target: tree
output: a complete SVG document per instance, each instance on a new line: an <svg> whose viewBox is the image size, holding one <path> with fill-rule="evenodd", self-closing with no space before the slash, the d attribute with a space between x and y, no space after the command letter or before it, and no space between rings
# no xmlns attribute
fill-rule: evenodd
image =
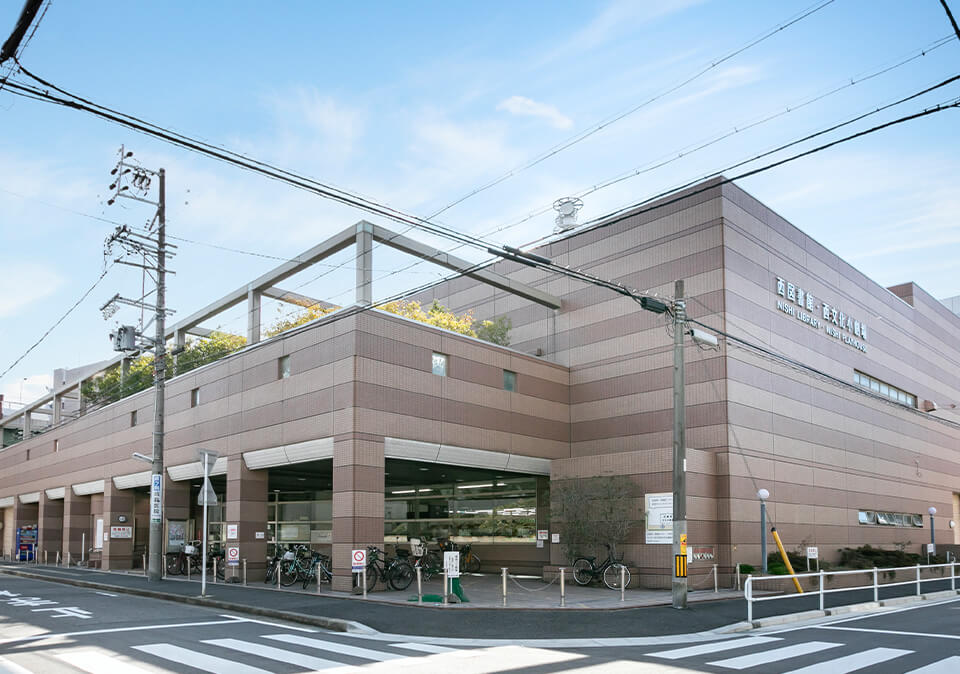
<svg viewBox="0 0 960 674"><path fill-rule="evenodd" d="M317 304L306 308L292 318L279 320L269 327L265 332L266 337L273 337L284 332L322 317L334 311L336 308L324 308Z"/></svg>
<svg viewBox="0 0 960 674"><path fill-rule="evenodd" d="M551 524L560 533L561 541L568 559L572 560L579 556L598 552L606 544L610 544L615 555L617 547L624 543L635 520L631 500L634 495L635 487L626 476L605 476L559 480L551 485Z"/></svg>
<svg viewBox="0 0 960 674"><path fill-rule="evenodd" d="M385 303L377 307L378 309L461 334L475 337L472 312L468 311L458 316L442 305L435 299L428 309L424 310L418 301L401 301Z"/></svg>
<svg viewBox="0 0 960 674"><path fill-rule="evenodd" d="M476 335L479 339L503 346L509 346L510 342L509 332L512 328L512 321L506 317L501 317L494 320L485 320L481 322L479 327L476 328Z"/></svg>
<svg viewBox="0 0 960 674"><path fill-rule="evenodd" d="M151 387L154 382L154 357L150 354L144 354L133 360L125 374L119 364L107 370L102 376L83 382L81 390L84 399L95 405L108 404ZM166 371L172 377L186 372L219 359L246 346L246 338L217 331L212 331L208 337L192 340L177 357L177 367L173 368L173 357L168 353L166 357L167 366Z"/></svg>

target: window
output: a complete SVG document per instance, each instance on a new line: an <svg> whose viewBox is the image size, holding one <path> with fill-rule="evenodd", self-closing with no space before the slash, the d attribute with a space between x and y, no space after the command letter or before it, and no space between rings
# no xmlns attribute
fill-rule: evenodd
<svg viewBox="0 0 960 674"><path fill-rule="evenodd" d="M432 373L439 376L447 376L448 355L433 353L432 356Z"/></svg>
<svg viewBox="0 0 960 674"><path fill-rule="evenodd" d="M876 524L876 513L872 511L864 511L860 510L858 518L860 524Z"/></svg>
<svg viewBox="0 0 960 674"><path fill-rule="evenodd" d="M923 519L922 515L916 514L885 512L880 512L865 510L858 511L858 522L862 525L876 525L900 527L923 527Z"/></svg>
<svg viewBox="0 0 960 674"><path fill-rule="evenodd" d="M916 396L900 389L887 383L883 382L861 372L855 371L854 376L854 382L855 384L906 406L917 407L917 401Z"/></svg>
<svg viewBox="0 0 960 674"><path fill-rule="evenodd" d="M199 405L199 388L191 389L190 396L190 406L195 407Z"/></svg>
<svg viewBox="0 0 960 674"><path fill-rule="evenodd" d="M59 452L59 439L55 439L54 442L54 452Z"/></svg>
<svg viewBox="0 0 960 674"><path fill-rule="evenodd" d="M290 360L290 356L286 355L278 359L278 378L281 379L289 378L291 374Z"/></svg>
<svg viewBox="0 0 960 674"><path fill-rule="evenodd" d="M137 412L138 411L134 410L130 412L130 426L133 427L137 425Z"/></svg>
<svg viewBox="0 0 960 674"><path fill-rule="evenodd" d="M517 375L515 372L507 370L503 370L503 384L504 390L514 392L512 391L516 391L517 381Z"/></svg>

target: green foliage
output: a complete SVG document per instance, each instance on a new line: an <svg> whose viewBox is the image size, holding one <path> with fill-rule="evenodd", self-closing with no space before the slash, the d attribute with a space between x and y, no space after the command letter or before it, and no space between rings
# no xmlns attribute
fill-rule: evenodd
<svg viewBox="0 0 960 674"><path fill-rule="evenodd" d="M581 555L595 553L601 556L605 551L604 544L609 544L615 549L624 543L638 514L634 512L631 501L636 488L626 476L605 477L579 478L555 481L551 486L551 521L560 534L562 544L568 559L572 560Z"/></svg>
<svg viewBox="0 0 960 674"><path fill-rule="evenodd" d="M510 342L509 332L512 328L512 321L506 317L501 317L494 320L486 320L481 322L479 326L475 328L476 335L479 339L503 346L509 346Z"/></svg>
<svg viewBox="0 0 960 674"><path fill-rule="evenodd" d="M336 309L332 308L323 308L318 305L314 305L304 309L303 311L291 318L279 320L269 327L265 332L266 337L273 337L279 334L322 317L330 313Z"/></svg>
<svg viewBox="0 0 960 674"><path fill-rule="evenodd" d="M124 373L119 364L106 371L102 376L83 382L82 387L82 396L91 405L101 405L111 403L151 387L154 382L154 357L148 354L137 358L130 363L128 372ZM167 353L166 360L166 372L168 377L178 375L219 359L246 346L246 340L242 337L221 332L213 331L209 337L195 340L186 345L185 350L176 357L176 369L174 365L174 358Z"/></svg>
<svg viewBox="0 0 960 674"><path fill-rule="evenodd" d="M852 569L867 569L875 567L884 568L910 566L921 562L920 555L905 552L900 545L897 550L886 550L879 548L874 548L868 544L857 548L841 548L840 566Z"/></svg>
<svg viewBox="0 0 960 674"><path fill-rule="evenodd" d="M756 569L752 565L744 563L739 563L739 570L741 574L752 574L756 572Z"/></svg>

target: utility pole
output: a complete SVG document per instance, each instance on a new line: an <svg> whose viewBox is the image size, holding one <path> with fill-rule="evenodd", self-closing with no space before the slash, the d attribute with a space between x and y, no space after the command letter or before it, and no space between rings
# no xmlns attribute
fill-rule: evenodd
<svg viewBox="0 0 960 674"><path fill-rule="evenodd" d="M165 226L165 171L162 167L156 171L144 168L131 158L133 154L121 147L119 161L111 173L115 179L110 188L115 194L106 204L111 205L119 198L127 198L157 207L143 234L135 232L125 225L118 227L105 243L105 255L111 255L113 244L118 244L125 253L113 262L140 268L155 280L155 302L151 304L144 301L149 294L138 300L130 300L116 295L101 308L106 320L116 312L120 303L154 311L155 335L152 339L144 335L145 325L136 330L133 326L120 326L115 339L115 350L123 351L152 350L154 355L154 378L155 404L152 440L150 520L148 575L149 581L160 581L163 568L163 485L164 413L166 366L165 319L169 311L165 304L167 258L175 255L167 249L176 247L166 243ZM157 201L149 200L150 186L153 178L158 178ZM143 265L121 259L126 253L142 257ZM142 342L136 343L135 337L139 337Z"/></svg>
<svg viewBox="0 0 960 674"><path fill-rule="evenodd" d="M685 431L684 333L686 328L686 319L684 293L684 280L676 280L673 307L674 353L673 379L673 546L674 566L672 584L672 607L679 609L687 609L687 552Z"/></svg>

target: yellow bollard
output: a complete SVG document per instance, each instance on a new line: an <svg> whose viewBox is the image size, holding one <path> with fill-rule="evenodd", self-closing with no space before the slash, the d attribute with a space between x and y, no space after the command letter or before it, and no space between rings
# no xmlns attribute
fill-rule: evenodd
<svg viewBox="0 0 960 674"><path fill-rule="evenodd" d="M791 576L798 593L802 594L803 592L802 588L798 580L795 576L795 572L784 549L784 548L775 527L772 527L771 531L785 565Z"/></svg>

